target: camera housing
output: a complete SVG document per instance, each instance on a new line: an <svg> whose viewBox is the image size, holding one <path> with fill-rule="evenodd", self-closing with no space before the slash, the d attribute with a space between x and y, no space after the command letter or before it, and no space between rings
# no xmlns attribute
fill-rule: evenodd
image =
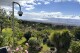
<svg viewBox="0 0 80 53"><path fill-rule="evenodd" d="M22 11L18 11L18 15L21 16L23 15L23 12Z"/></svg>

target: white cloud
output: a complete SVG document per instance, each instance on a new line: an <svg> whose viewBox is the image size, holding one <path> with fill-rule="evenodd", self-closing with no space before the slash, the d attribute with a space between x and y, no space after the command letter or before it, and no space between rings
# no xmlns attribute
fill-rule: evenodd
<svg viewBox="0 0 80 53"><path fill-rule="evenodd" d="M35 8L33 5L28 5L26 8L26 10L31 10Z"/></svg>
<svg viewBox="0 0 80 53"><path fill-rule="evenodd" d="M76 1L74 0L54 0L54 2L63 2L70 1L68 2L72 1Z"/></svg>
<svg viewBox="0 0 80 53"><path fill-rule="evenodd" d="M79 2L80 4L80 0L52 0L55 2L64 2L69 1L70 2L74 1L75 2Z"/></svg>
<svg viewBox="0 0 80 53"><path fill-rule="evenodd" d="M50 2L44 2L45 6L47 4L50 4Z"/></svg>
<svg viewBox="0 0 80 53"><path fill-rule="evenodd" d="M32 18L32 20L47 20L49 19L37 18Z"/></svg>
<svg viewBox="0 0 80 53"><path fill-rule="evenodd" d="M80 0L74 0L77 2L80 4Z"/></svg>
<svg viewBox="0 0 80 53"><path fill-rule="evenodd" d="M53 1L54 2L60 2L71 1L80 2L80 0L0 0L0 6L8 11L11 11L12 9L12 2L15 1L20 3L20 6L21 4L24 8L25 6L25 9L30 11L31 10L35 8L35 5L39 5L43 3L42 2L45 4L51 4L49 3ZM31 13L24 13L24 14L23 18L24 16L30 18L31 18L31 19L36 17L37 19L50 18L64 18L68 19L66 18L74 19L79 19L80 17L78 16L74 16L74 17L71 15L63 15L63 13L59 12L48 12L42 11L38 13L33 12ZM17 10L15 8L15 13L16 11L15 15L17 16ZM37 1L39 2L36 2ZM16 5L16 7L17 7L17 6ZM72 18L72 17L73 17L74 18Z"/></svg>
<svg viewBox="0 0 80 53"><path fill-rule="evenodd" d="M7 15L11 14L9 13L12 12L12 8L9 6L1 6L2 9L6 10ZM14 9L15 12L13 13L16 15L18 11L19 10Z"/></svg>
<svg viewBox="0 0 80 53"><path fill-rule="evenodd" d="M42 11L37 13L35 12L30 12L32 13L28 12L24 12L24 14L22 18L20 19L31 20L47 20L51 18L57 18L70 19L80 19L80 16L67 15L62 14L64 13L58 12L48 12Z"/></svg>
<svg viewBox="0 0 80 53"><path fill-rule="evenodd" d="M11 11L13 9L11 7L7 6L1 6L1 8L7 10L7 11Z"/></svg>
<svg viewBox="0 0 80 53"><path fill-rule="evenodd" d="M20 5L25 6L26 5L26 1L24 0L23 1L19 1Z"/></svg>
<svg viewBox="0 0 80 53"><path fill-rule="evenodd" d="M12 6L12 2L14 1L20 3L21 6L22 4L23 8L24 6L26 10L31 10L35 8L35 5L39 5L43 3L46 4L50 4L50 2L59 2L72 1L79 2L80 4L80 0L4 0L0 0L0 6L6 6L11 7Z"/></svg>
<svg viewBox="0 0 80 53"><path fill-rule="evenodd" d="M35 0L22 0L18 2L23 6L23 8L24 6L26 10L31 10L35 8L34 5L36 5Z"/></svg>
<svg viewBox="0 0 80 53"><path fill-rule="evenodd" d="M36 4L40 5L42 3L39 2Z"/></svg>
<svg viewBox="0 0 80 53"><path fill-rule="evenodd" d="M1 6L1 8L6 10L7 11L12 11L12 7L8 6ZM19 11L15 9L14 9L14 11Z"/></svg>
<svg viewBox="0 0 80 53"><path fill-rule="evenodd" d="M35 8L34 6L36 5L40 5L41 3L42 2L45 4L50 4L50 1L52 0L45 0L47 1L44 0L22 0L18 2L24 7L26 7L26 10L31 10ZM38 1L42 1L40 2ZM36 1L37 1L37 2L36 3Z"/></svg>
<svg viewBox="0 0 80 53"><path fill-rule="evenodd" d="M12 2L14 1L20 3L20 5L26 8L26 9L31 10L35 8L34 5L36 5L35 0L0 0L0 6L3 7L3 6L8 7L12 7ZM31 5L31 6L28 4L29 2ZM16 7L18 7L17 4ZM29 6L30 6L31 7L29 7ZM28 7L28 8L27 8L27 7Z"/></svg>
<svg viewBox="0 0 80 53"><path fill-rule="evenodd" d="M54 2L61 2L63 0L54 0Z"/></svg>
<svg viewBox="0 0 80 53"><path fill-rule="evenodd" d="M54 1L52 0L36 0L39 2L43 2L46 6L46 4L50 4L51 1Z"/></svg>
<svg viewBox="0 0 80 53"><path fill-rule="evenodd" d="M79 2L80 2L80 0L75 0Z"/></svg>

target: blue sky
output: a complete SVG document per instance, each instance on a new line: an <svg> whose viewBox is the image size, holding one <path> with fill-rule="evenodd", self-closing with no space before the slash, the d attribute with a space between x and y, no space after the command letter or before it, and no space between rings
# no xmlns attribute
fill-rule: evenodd
<svg viewBox="0 0 80 53"><path fill-rule="evenodd" d="M70 16L70 14L73 15L73 14L78 15L80 14L80 3L75 1L71 1L57 2L51 1L50 3L46 4L42 3L44 2L38 2L41 4L34 5L34 8L32 9L27 9L27 10L24 8L31 8L29 7L25 7L23 6L22 10L28 12L38 12L42 11L51 12L61 12L67 15L69 14ZM31 5L29 2L28 5ZM37 1L36 3L38 3ZM27 4L27 3L26 2L26 4Z"/></svg>
<svg viewBox="0 0 80 53"><path fill-rule="evenodd" d="M46 5L42 3L41 5L35 5L35 7L32 11L38 12L42 11L51 12L62 12L63 14L70 15L70 14L73 15L73 14L78 15L80 14L80 4L77 2L71 1L73 2L60 2L54 3L56 2L50 2L50 4L46 4Z"/></svg>
<svg viewBox="0 0 80 53"><path fill-rule="evenodd" d="M20 3L21 7L22 5L22 10L24 14L22 15L24 16L20 17L17 15L18 7L19 6L15 5L15 16L19 18L20 19L32 20L36 19L37 20L47 20L42 18L48 18L46 19L51 18L58 18L71 19L80 19L80 0L10 0L4 1L6 0L0 0L0 4L2 8L6 9L7 11L11 11L12 10L11 7L11 2L15 1L19 3Z"/></svg>

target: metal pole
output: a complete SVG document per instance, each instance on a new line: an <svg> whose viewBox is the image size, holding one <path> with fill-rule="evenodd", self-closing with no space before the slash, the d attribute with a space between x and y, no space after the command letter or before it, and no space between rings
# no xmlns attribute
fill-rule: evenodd
<svg viewBox="0 0 80 53"><path fill-rule="evenodd" d="M12 33L13 39L13 49L14 47L14 32L15 34L14 27L14 1L12 4L12 27L13 35Z"/></svg>
<svg viewBox="0 0 80 53"><path fill-rule="evenodd" d="M15 2L12 3L14 4L15 3L19 5L19 8L21 12L21 7L19 3Z"/></svg>
<svg viewBox="0 0 80 53"><path fill-rule="evenodd" d="M15 2L12 2L12 27L13 35L12 33L13 39L13 49L15 46L15 30L14 25L15 27L14 23L15 25L14 18L14 3L18 4L19 5L19 9L21 12L21 7L19 3Z"/></svg>

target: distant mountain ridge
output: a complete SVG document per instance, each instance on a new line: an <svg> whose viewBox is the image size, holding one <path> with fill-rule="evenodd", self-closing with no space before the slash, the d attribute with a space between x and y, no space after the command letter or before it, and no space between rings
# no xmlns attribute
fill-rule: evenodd
<svg viewBox="0 0 80 53"><path fill-rule="evenodd" d="M27 21L39 22L44 23L48 23L58 25L65 25L76 26L80 26L80 20L78 19L69 19L57 18L44 18L42 19L44 20L36 20L37 19L33 20L29 20ZM44 19L48 19L46 20L45 21ZM27 20L26 18L25 20Z"/></svg>

